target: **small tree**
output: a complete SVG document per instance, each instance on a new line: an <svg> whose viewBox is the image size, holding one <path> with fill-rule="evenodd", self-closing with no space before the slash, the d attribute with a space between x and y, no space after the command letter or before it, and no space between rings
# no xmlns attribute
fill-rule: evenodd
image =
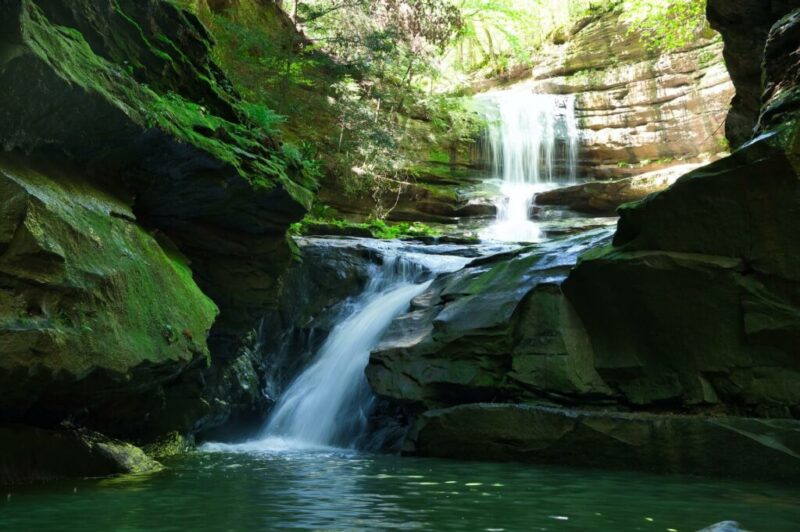
<svg viewBox="0 0 800 532"><path fill-rule="evenodd" d="M624 0L622 4L623 19L628 24L630 32L640 34L650 49L656 51L671 51L682 48L690 44L707 25L705 16L706 0Z"/></svg>

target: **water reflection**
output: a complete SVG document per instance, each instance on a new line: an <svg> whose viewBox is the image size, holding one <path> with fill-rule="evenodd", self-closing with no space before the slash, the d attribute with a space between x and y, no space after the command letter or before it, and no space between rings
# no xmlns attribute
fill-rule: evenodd
<svg viewBox="0 0 800 532"><path fill-rule="evenodd" d="M280 451L266 449L232 453L220 450L213 453L200 453L171 462L169 470L151 476L67 483L12 491L10 500L0 501L0 529L5 530L328 530L437 530L692 531L722 520L734 518L751 530L794 531L800 519L800 489L794 486L719 481L503 464L469 463L366 455L329 449Z"/></svg>

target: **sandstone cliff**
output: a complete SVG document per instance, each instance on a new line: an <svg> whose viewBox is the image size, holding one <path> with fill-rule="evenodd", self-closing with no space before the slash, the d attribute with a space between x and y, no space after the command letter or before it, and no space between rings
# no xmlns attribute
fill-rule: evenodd
<svg viewBox="0 0 800 532"><path fill-rule="evenodd" d="M561 44L548 44L534 57L532 70L516 72L515 83L538 93L575 95L581 138L581 176L592 178L624 177L646 172L674 164L706 161L727 150L724 125L734 90L722 57L723 47L719 35L712 31L700 35L687 47L671 52L655 50L621 20L619 10L610 9L576 23Z"/></svg>

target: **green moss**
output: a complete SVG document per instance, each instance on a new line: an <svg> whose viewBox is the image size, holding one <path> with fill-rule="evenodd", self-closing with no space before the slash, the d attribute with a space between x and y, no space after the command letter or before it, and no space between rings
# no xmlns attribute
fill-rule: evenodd
<svg viewBox="0 0 800 532"><path fill-rule="evenodd" d="M363 223L350 222L342 219L309 215L305 217L302 221L292 225L290 229L290 234L301 235L318 233L330 228L338 229L343 234L349 233L356 234L370 235L374 238L385 239L424 237L435 237L440 235L439 231L421 222L412 222L388 223L383 220L373 219Z"/></svg>
<svg viewBox="0 0 800 532"><path fill-rule="evenodd" d="M178 432L172 432L152 444L146 445L143 449L146 454L151 457L158 460L179 455L184 453L192 447L192 441Z"/></svg>
<svg viewBox="0 0 800 532"><path fill-rule="evenodd" d="M37 55L46 62L64 79L89 91L98 93L143 127L158 128L231 165L240 175L259 188L271 188L278 182L301 204L310 207L316 185L315 176L306 174L303 167L290 168L291 161L285 160L282 152L269 149L266 137L271 131L267 108L244 105L238 102L233 105L241 120L234 123L215 115L212 111L173 92L160 93L155 89L136 81L131 70L116 65L95 54L80 32L73 29L51 24L37 6L29 5L24 14L23 29L26 40ZM135 21L118 9L118 14L136 28L140 39L156 55L172 63L172 58L149 41ZM159 40L170 40L164 36Z"/></svg>
<svg viewBox="0 0 800 532"><path fill-rule="evenodd" d="M446 164L450 164L450 158L449 154L443 151L434 149L430 152L429 159L432 162Z"/></svg>
<svg viewBox="0 0 800 532"><path fill-rule="evenodd" d="M31 321L31 334L41 338L38 365L64 374L81 375L93 368L102 367L110 371L125 372L146 363L185 362L209 355L205 340L218 311L213 302L201 292L194 281L186 259L169 246L158 241L132 221L134 216L126 205L74 176L51 172L47 175L7 162L0 165L0 180L27 200L18 231L20 236L3 255L3 275L48 285L51 293L67 292L71 297L40 305L42 315ZM26 367L30 364L28 349L11 349L0 357L0 366L5 368ZM12 345L21 333L1 325ZM27 258L31 252L38 260Z"/></svg>

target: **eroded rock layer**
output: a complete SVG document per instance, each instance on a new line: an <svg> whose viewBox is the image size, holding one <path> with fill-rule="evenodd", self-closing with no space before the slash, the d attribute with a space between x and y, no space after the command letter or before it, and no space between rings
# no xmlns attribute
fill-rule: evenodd
<svg viewBox="0 0 800 532"><path fill-rule="evenodd" d="M617 9L609 10L580 21L559 44L548 44L535 56L532 70L517 73L515 85L538 93L575 95L581 137L580 176L601 179L631 176L677 164L702 162L727 151L724 125L734 90L722 56L723 46L718 35L711 31L698 36L691 44L682 49L664 53L654 49L623 21Z"/></svg>

